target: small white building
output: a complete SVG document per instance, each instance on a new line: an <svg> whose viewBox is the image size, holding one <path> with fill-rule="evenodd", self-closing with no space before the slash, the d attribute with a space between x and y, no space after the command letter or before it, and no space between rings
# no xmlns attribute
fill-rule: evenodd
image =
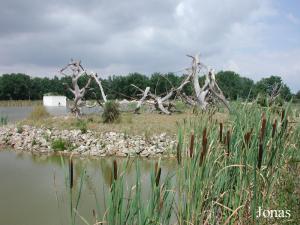
<svg viewBox="0 0 300 225"><path fill-rule="evenodd" d="M47 95L43 96L43 105L46 106L61 106L66 107L67 102L66 101L66 96L45 96Z"/></svg>

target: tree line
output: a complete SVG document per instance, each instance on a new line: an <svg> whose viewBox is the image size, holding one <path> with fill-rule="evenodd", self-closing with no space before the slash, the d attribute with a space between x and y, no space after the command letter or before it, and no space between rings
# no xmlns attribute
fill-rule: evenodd
<svg viewBox="0 0 300 225"><path fill-rule="evenodd" d="M44 94L65 95L69 98L73 97L66 87L71 85L71 77L56 77L52 78L44 77L32 77L28 75L20 73L14 74L3 74L0 78L0 100L38 100L42 99ZM151 91L156 93L156 95L162 95L173 87L177 87L184 80L184 75L179 76L173 73L162 74L160 73L153 73L150 77L139 73L131 73L126 76L110 76L105 79L101 79L102 84L108 99L136 99L140 97L138 91L130 85L133 84L144 90L148 85ZM216 74L216 80L224 94L229 100L244 99L252 99L256 98L258 94L269 94L272 90L272 86L277 83L282 83L281 77L277 76L272 76L262 79L256 83L251 79L243 77L236 73L231 71L221 71ZM89 90L86 95L86 99L91 99L100 98L100 91L95 81L93 80ZM290 100L293 95L287 85L283 84L280 91L281 96L285 101ZM187 95L192 95L193 90L190 84L183 88ZM84 85L89 77L84 76L79 81L79 85ZM201 84L204 84L204 76L199 78ZM300 98L299 90L295 97Z"/></svg>

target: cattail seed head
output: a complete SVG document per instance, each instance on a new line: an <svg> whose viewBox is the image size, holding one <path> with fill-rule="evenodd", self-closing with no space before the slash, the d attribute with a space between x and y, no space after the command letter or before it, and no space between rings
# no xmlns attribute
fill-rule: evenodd
<svg viewBox="0 0 300 225"><path fill-rule="evenodd" d="M261 168L263 153L263 145L261 142L259 145L258 160L257 166L259 170Z"/></svg>
<svg viewBox="0 0 300 225"><path fill-rule="evenodd" d="M223 126L223 123L220 123L219 137L219 141L222 142Z"/></svg>
<svg viewBox="0 0 300 225"><path fill-rule="evenodd" d="M161 172L161 168L159 168L157 172L155 182L156 186L158 186L160 181Z"/></svg>
<svg viewBox="0 0 300 225"><path fill-rule="evenodd" d="M155 176L157 174L158 170L158 162L155 162Z"/></svg>
<svg viewBox="0 0 300 225"><path fill-rule="evenodd" d="M248 132L244 135L244 140L247 147L249 147L250 143L250 140L252 131Z"/></svg>
<svg viewBox="0 0 300 225"><path fill-rule="evenodd" d="M266 124L266 120L265 113L263 113L262 118L262 123L260 133L260 142L263 142L264 134L265 136Z"/></svg>
<svg viewBox="0 0 300 225"><path fill-rule="evenodd" d="M177 161L180 166L181 162L181 147L179 142L177 145L177 149L176 153Z"/></svg>
<svg viewBox="0 0 300 225"><path fill-rule="evenodd" d="M192 132L190 142L190 147L189 151L190 157L191 159L193 157L194 145L194 135Z"/></svg>
<svg viewBox="0 0 300 225"><path fill-rule="evenodd" d="M116 160L113 160L113 168L114 180L117 180L118 176L118 168Z"/></svg>
<svg viewBox="0 0 300 225"><path fill-rule="evenodd" d="M201 166L204 160L205 156L207 152L207 130L205 127L203 131L202 144L202 151L200 157L200 163L199 161L200 166Z"/></svg>
<svg viewBox="0 0 300 225"><path fill-rule="evenodd" d="M283 109L281 113L281 123L284 119L285 115L285 110Z"/></svg>
<svg viewBox="0 0 300 225"><path fill-rule="evenodd" d="M230 135L230 131L228 129L226 137L227 152L227 154L226 152L227 156L229 156L230 148L230 137L231 139Z"/></svg>
<svg viewBox="0 0 300 225"><path fill-rule="evenodd" d="M71 155L69 162L69 179L70 189L74 188L73 187L73 160Z"/></svg>
<svg viewBox="0 0 300 225"><path fill-rule="evenodd" d="M277 124L277 120L275 119L273 124L272 125L272 138L274 138L276 130Z"/></svg>

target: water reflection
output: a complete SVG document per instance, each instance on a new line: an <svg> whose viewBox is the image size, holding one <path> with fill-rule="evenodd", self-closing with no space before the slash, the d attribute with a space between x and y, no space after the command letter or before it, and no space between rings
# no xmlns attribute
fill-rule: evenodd
<svg viewBox="0 0 300 225"><path fill-rule="evenodd" d="M4 151L0 151L0 178L1 182L0 189L0 224L25 224L36 225L41 224L45 225L62 224L68 224L68 215L69 211L68 206L68 196L65 183L65 175L68 159L64 158L64 166L62 165L60 156L43 156ZM106 208L105 197L108 192L112 178L112 162L114 158L86 159L74 158L74 193L77 193L80 186L80 175L85 169L86 173L84 181L83 190L79 210L80 214L85 217L88 221L92 221L92 211L96 210L100 216L104 214ZM147 194L150 190L150 171L153 167L155 160L150 160L138 159L140 164L142 191L143 199L147 200ZM135 162L132 158L128 163L128 167L124 179L126 192L135 182L136 171ZM177 161L162 161L162 176L166 176L167 173L173 171ZM117 158L118 165L121 171L126 161L124 159ZM79 219L76 224L83 224Z"/></svg>

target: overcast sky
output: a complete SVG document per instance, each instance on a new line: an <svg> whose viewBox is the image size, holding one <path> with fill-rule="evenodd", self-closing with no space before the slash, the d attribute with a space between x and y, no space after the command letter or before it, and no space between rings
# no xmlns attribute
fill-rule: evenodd
<svg viewBox="0 0 300 225"><path fill-rule="evenodd" d="M176 0L72 0L0 0L0 73L23 72L33 76L53 76L65 64L69 62L70 58L81 59L86 68L95 71L103 77L114 74L126 74L130 72L140 72L148 75L154 72L169 72L178 71L189 66L191 60L184 55L201 53L203 63L217 70L233 70L256 81L261 78L272 75L280 75L293 91L300 90L300 0L292 0Z"/></svg>

